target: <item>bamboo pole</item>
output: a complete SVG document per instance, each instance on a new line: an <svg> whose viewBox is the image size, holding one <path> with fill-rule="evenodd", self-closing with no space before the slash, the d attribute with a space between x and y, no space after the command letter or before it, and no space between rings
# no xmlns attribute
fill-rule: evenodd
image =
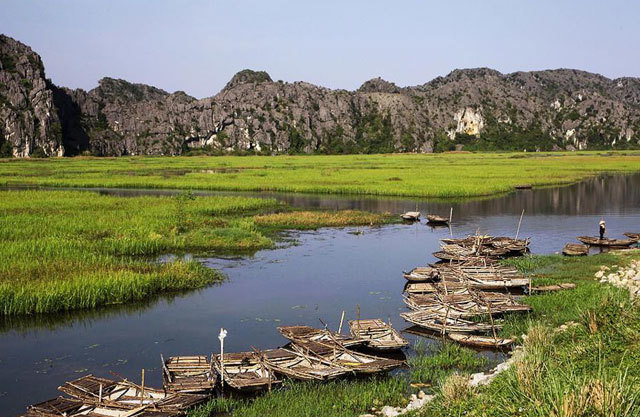
<svg viewBox="0 0 640 417"><path fill-rule="evenodd" d="M450 237L452 237L453 236L452 231L452 219L453 207L450 208L449 224Z"/></svg>
<svg viewBox="0 0 640 417"><path fill-rule="evenodd" d="M141 394L140 405L143 405L144 401L145 382L145 369L143 368L141 372Z"/></svg>
<svg viewBox="0 0 640 417"><path fill-rule="evenodd" d="M102 402L103 387L102 383L100 383L99 388L99 403L103 403Z"/></svg>
<svg viewBox="0 0 640 417"><path fill-rule="evenodd" d="M517 232L515 238L517 241L519 234L520 228L524 213L525 213L525 209L522 210L522 211L518 225Z"/></svg>
<svg viewBox="0 0 640 417"><path fill-rule="evenodd" d="M339 323L338 333L340 334L342 329L343 323L345 316L345 310L343 310L341 316L340 325Z"/></svg>

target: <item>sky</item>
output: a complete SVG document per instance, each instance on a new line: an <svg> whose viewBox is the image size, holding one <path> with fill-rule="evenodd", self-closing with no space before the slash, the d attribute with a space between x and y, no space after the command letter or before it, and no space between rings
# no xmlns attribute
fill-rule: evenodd
<svg viewBox="0 0 640 417"><path fill-rule="evenodd" d="M267 71L274 80L303 81L332 88L357 89L364 81L378 76L402 86L422 84L457 68L490 67L504 73L557 68L574 68L599 73L608 77L640 76L640 23L640 1L554 0L508 0L456 1L302 0L223 1L185 0L0 0L0 31L32 47L43 59L47 76L60 86L91 89L105 76L153 85L170 92L181 90L198 98L214 95L239 71L246 68Z"/></svg>

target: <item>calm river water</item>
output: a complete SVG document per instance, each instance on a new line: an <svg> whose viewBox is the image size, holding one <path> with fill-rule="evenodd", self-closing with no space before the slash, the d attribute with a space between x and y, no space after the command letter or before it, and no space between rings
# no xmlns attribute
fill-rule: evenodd
<svg viewBox="0 0 640 417"><path fill-rule="evenodd" d="M221 326L229 330L224 349L228 352L280 346L287 342L276 330L277 325L294 324L321 325L320 320L337 329L341 311L346 310L348 318L354 318L357 303L361 306L362 317L390 319L399 330L408 327L397 314L405 309L402 299L403 280L401 272L435 260L430 253L438 249L439 239L449 235L449 228L431 228L422 223L375 227L331 229L288 233L278 249L261 251L250 257L200 259L206 265L222 270L228 277L227 282L198 291L158 298L143 304L47 318L9 319L0 322L0 416L10 416L23 412L26 406L58 395L57 386L65 381L89 373L110 377L110 371L138 381L141 369L146 368L146 384L161 387L160 354L169 355L218 352L217 334ZM541 254L555 253L578 235L596 234L598 221L604 216L610 237L621 237L623 232L640 231L640 175L592 179L574 186L515 192L498 198L451 203L426 200L280 194L272 193L258 195L278 198L297 207L347 208L396 213L415 209L447 215L453 206L453 235L462 236L477 232L514 236L523 208L525 212L520 235L532 238L531 252ZM173 191L100 190L125 196L143 193L162 194Z"/></svg>

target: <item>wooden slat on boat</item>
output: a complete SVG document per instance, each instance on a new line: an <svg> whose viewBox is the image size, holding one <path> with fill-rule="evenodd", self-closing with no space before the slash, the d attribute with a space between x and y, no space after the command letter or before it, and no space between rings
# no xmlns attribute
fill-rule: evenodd
<svg viewBox="0 0 640 417"><path fill-rule="evenodd" d="M367 347L378 350L384 350L384 351L401 349L410 343L404 338L389 324L380 319L361 319L359 320L350 320L349 323L351 336L355 339L364 340Z"/></svg>
<svg viewBox="0 0 640 417"><path fill-rule="evenodd" d="M448 337L458 343L471 346L485 348L497 348L506 347L514 343L514 339L502 338L495 338L491 336L477 335L454 333L449 333Z"/></svg>
<svg viewBox="0 0 640 417"><path fill-rule="evenodd" d="M580 244L569 243L565 245L562 251L563 255L568 256L584 256L588 255L589 249L588 245Z"/></svg>
<svg viewBox="0 0 640 417"><path fill-rule="evenodd" d="M197 393L206 393L215 389L216 381L217 377L213 369L211 361L204 355L197 355L195 356L177 356L171 357L166 360L161 356L163 368L163 383L164 389L170 392Z"/></svg>
<svg viewBox="0 0 640 417"><path fill-rule="evenodd" d="M42 415L63 416L74 414L84 407L85 407L83 402L79 400L74 400L63 397L58 397L28 407L28 412Z"/></svg>
<svg viewBox="0 0 640 417"><path fill-rule="evenodd" d="M100 395L107 396L118 386L118 382L110 379L102 378L90 374L68 382L58 388L58 390L70 396L80 399L98 399Z"/></svg>
<svg viewBox="0 0 640 417"><path fill-rule="evenodd" d="M586 244L591 246L614 247L627 247L637 242L637 240L631 239L614 239L608 238L600 239L597 237L583 236L579 236L577 239Z"/></svg>
<svg viewBox="0 0 640 417"><path fill-rule="evenodd" d="M292 341L301 343L308 342L330 342L337 341L346 347L358 345L364 343L363 341L354 339L351 337L331 331L327 329L319 329L308 326L300 325L296 326L281 326L277 328L278 330L283 336Z"/></svg>
<svg viewBox="0 0 640 417"><path fill-rule="evenodd" d="M239 390L252 391L266 389L281 382L275 375L273 371L265 364L261 357L254 352L242 352L238 353L225 353L222 362L219 355L213 355L212 360L213 366L220 376L224 374L224 383L235 389Z"/></svg>
<svg viewBox="0 0 640 417"><path fill-rule="evenodd" d="M498 324L492 325L488 323L478 322L474 322L462 319L458 317L447 317L446 315L434 314L428 311L415 311L407 313L399 314L407 321L418 326L432 331L444 333L455 332L473 333L476 332L486 332L490 331L494 328L498 329L502 326Z"/></svg>

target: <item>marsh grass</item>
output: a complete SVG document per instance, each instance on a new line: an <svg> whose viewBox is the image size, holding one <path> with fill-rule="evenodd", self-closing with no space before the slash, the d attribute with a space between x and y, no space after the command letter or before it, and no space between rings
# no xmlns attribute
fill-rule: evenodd
<svg viewBox="0 0 640 417"><path fill-rule="evenodd" d="M443 381L449 376L455 373L463 373L468 374L480 371L488 365L489 361L485 358L478 355L476 351L466 348L456 343L445 341L441 343L425 343L423 339L419 339L414 345L414 350L416 354L408 359L410 382L416 384L425 384L435 387Z"/></svg>
<svg viewBox="0 0 640 417"><path fill-rule="evenodd" d="M0 160L0 185L32 185L60 187L162 188L243 191L271 191L321 193L385 195L447 198L495 195L512 191L515 185L527 183L537 186L568 184L602 173L627 173L640 171L640 152L614 152L606 156L596 152L575 152L571 153L528 153L353 155L327 156L318 155L264 157L258 156L176 157L67 158L40 160Z"/></svg>
<svg viewBox="0 0 640 417"><path fill-rule="evenodd" d="M268 394L257 397L253 400L229 399L216 399L190 413L189 417L208 417L220 412L229 412L235 417L291 416L310 417L355 417L367 412L373 407L380 408L384 405L406 405L406 385L404 381L395 377L373 377L375 378L341 380L328 383L286 381L285 385Z"/></svg>
<svg viewBox="0 0 640 417"><path fill-rule="evenodd" d="M156 294L204 287L222 279L222 275L194 261L175 261L164 264L153 262L153 257L168 253L233 253L250 252L274 246L272 234L285 228L301 228L387 222L387 217L359 212L343 215L339 213L305 212L302 216L272 199L237 197L195 197L187 192L173 197L117 197L77 191L32 191L0 191L0 314L7 315L60 312L142 300ZM265 225L254 219L266 219Z"/></svg>

